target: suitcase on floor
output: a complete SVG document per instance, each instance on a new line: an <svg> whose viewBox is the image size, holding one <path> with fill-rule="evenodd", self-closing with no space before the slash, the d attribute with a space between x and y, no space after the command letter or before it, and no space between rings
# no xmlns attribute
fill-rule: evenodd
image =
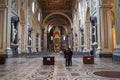
<svg viewBox="0 0 120 80"><path fill-rule="evenodd" d="M94 56L83 56L83 63L86 64L94 64Z"/></svg>

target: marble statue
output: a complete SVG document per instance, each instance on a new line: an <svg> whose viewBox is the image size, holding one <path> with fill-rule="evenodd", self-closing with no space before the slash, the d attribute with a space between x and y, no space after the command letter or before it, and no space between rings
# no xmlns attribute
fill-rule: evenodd
<svg viewBox="0 0 120 80"><path fill-rule="evenodd" d="M13 44L14 43L17 33L17 31L14 25L14 23L12 23L12 34L13 32L12 39Z"/></svg>

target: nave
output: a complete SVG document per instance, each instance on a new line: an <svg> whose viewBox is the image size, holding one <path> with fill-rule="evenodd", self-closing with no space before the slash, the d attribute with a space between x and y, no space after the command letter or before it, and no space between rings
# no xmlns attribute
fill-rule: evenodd
<svg viewBox="0 0 120 80"><path fill-rule="evenodd" d="M53 65L43 65L43 56L47 56L45 55L41 55L41 57L36 57L38 56L32 57L25 57L11 58L7 58L7 60L5 65L0 65L0 80L120 80L120 78L119 74L115 75L119 78L110 78L115 76L113 72L110 77L103 77L95 75L94 73L100 71L113 71L117 72L118 70L120 73L120 64L118 63L114 63L111 58L95 58L95 63L93 64L83 64L83 60L82 55L77 56L77 57L73 55L73 65L71 66L65 66L65 60L63 56L64 55L56 54L50 54L55 57L55 64Z"/></svg>

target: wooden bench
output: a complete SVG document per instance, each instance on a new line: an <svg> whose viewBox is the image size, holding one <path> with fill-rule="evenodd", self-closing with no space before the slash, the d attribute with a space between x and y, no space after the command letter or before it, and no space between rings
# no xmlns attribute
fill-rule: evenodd
<svg viewBox="0 0 120 80"><path fill-rule="evenodd" d="M43 65L54 65L54 64L55 60L54 62L54 57L48 56L47 57L43 57Z"/></svg>
<svg viewBox="0 0 120 80"><path fill-rule="evenodd" d="M0 65L7 63L6 62L7 54L0 54Z"/></svg>
<svg viewBox="0 0 120 80"><path fill-rule="evenodd" d="M99 54L100 58L104 57L108 58L112 58L113 56L113 54Z"/></svg>
<svg viewBox="0 0 120 80"><path fill-rule="evenodd" d="M83 56L83 63L86 64L94 64L94 56Z"/></svg>

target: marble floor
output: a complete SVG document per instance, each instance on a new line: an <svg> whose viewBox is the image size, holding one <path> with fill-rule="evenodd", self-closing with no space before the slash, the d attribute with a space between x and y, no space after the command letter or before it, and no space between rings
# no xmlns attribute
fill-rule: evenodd
<svg viewBox="0 0 120 80"><path fill-rule="evenodd" d="M120 71L120 64L113 63L111 58L95 58L95 63L93 64L83 64L83 58L80 56L73 56L73 65L71 66L65 66L65 60L63 56L58 54L54 54L55 58L55 65L43 65L43 58L41 57L26 57L12 58L8 58L6 64L4 65L0 65L0 80L120 80L120 78L114 78L104 77L98 76L94 74L93 73L97 71Z"/></svg>

